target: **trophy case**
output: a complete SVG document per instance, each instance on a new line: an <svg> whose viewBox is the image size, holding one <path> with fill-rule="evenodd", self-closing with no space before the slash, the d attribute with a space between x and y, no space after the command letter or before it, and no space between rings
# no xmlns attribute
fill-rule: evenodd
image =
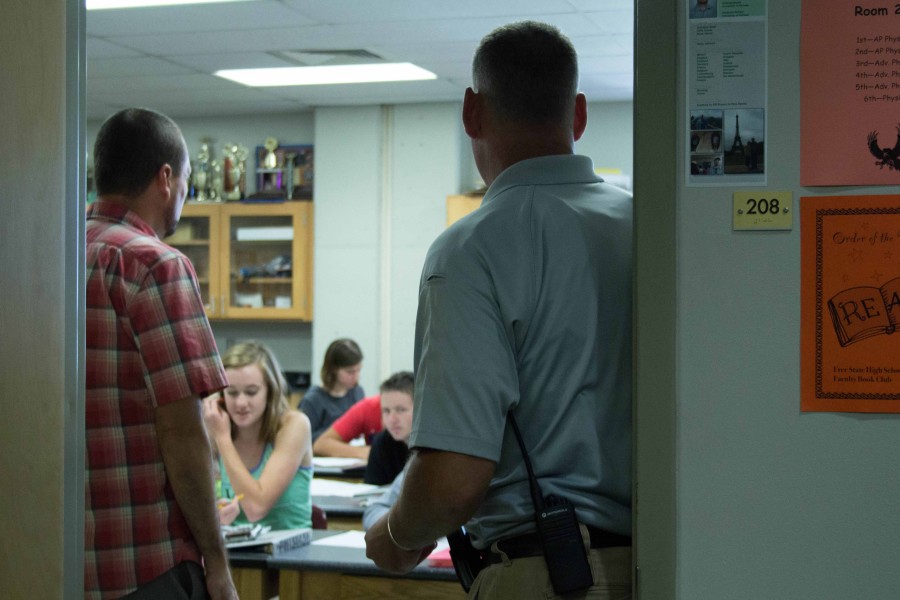
<svg viewBox="0 0 900 600"><path fill-rule="evenodd" d="M166 242L182 251L192 262L197 272L201 295L210 319L312 320L312 294L313 206L311 202L247 203L186 203L177 231Z"/></svg>
<svg viewBox="0 0 900 600"><path fill-rule="evenodd" d="M254 198L264 198L282 200L304 200L312 198L314 161L313 145L279 145L277 138L266 138L264 145L256 147L256 193L249 197Z"/></svg>

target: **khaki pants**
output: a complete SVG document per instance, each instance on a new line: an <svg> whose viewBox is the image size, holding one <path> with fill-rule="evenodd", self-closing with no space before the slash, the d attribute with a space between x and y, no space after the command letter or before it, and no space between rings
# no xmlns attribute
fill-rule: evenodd
<svg viewBox="0 0 900 600"><path fill-rule="evenodd" d="M581 592L558 596L554 593L543 555L511 560L493 544L491 551L500 555L502 562L485 568L477 577L468 595L468 600L502 600L549 599L632 600L632 547L613 547L590 550L589 558L594 585Z"/></svg>

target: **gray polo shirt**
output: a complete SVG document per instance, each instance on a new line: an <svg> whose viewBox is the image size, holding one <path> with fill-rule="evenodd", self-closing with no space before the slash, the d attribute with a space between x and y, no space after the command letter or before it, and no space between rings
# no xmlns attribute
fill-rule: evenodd
<svg viewBox="0 0 900 600"><path fill-rule="evenodd" d="M563 495L575 504L580 521L623 535L631 532L632 201L630 194L604 183L594 173L590 158L571 154L523 160L504 170L488 189L481 207L443 232L429 249L421 277L415 343L415 407L411 446L451 451L489 459L499 463L485 501L468 526L477 546L534 529L533 510L522 456L505 417L513 409L544 494Z"/></svg>

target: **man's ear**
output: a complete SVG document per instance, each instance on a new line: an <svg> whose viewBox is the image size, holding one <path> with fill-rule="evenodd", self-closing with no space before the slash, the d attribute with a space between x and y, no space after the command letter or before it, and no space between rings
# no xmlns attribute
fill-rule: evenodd
<svg viewBox="0 0 900 600"><path fill-rule="evenodd" d="M465 132L469 137L474 139L480 137L481 131L481 122L483 107L483 99L471 88L467 88L465 92L463 107L462 118Z"/></svg>
<svg viewBox="0 0 900 600"><path fill-rule="evenodd" d="M578 93L575 99L575 103L573 125L573 140L578 141L585 131L587 123L587 111L586 98L583 93Z"/></svg>
<svg viewBox="0 0 900 600"><path fill-rule="evenodd" d="M159 192L163 193L167 196L171 195L171 192L173 184L173 169L168 163L164 163L158 170L154 180L154 184Z"/></svg>

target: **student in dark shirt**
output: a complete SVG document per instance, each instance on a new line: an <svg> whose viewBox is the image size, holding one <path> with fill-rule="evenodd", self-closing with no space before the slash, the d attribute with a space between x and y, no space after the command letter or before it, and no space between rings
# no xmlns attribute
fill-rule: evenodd
<svg viewBox="0 0 900 600"><path fill-rule="evenodd" d="M401 371L388 378L381 386L381 404L384 429L373 438L371 449L364 477L366 483L381 485L390 484L403 469L408 457L408 442L412 427L413 407L413 373L406 371Z"/></svg>
<svg viewBox="0 0 900 600"><path fill-rule="evenodd" d="M358 381L362 365L363 354L356 342L348 338L341 338L332 342L326 351L321 370L321 385L310 388L302 399L299 408L310 420L313 442L338 418L352 406L364 397L364 392Z"/></svg>

